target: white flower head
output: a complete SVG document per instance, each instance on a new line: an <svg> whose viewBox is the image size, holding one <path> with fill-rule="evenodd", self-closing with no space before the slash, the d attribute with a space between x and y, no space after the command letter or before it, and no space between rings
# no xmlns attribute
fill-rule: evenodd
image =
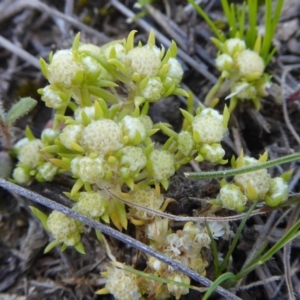
<svg viewBox="0 0 300 300"><path fill-rule="evenodd" d="M126 270L118 268L114 266L111 268L107 268L107 281L105 286L109 291L115 298L117 300L137 300L141 299L141 295L138 288L136 275L125 271Z"/></svg>
<svg viewBox="0 0 300 300"><path fill-rule="evenodd" d="M243 50L238 56L236 60L238 68L239 68L239 73L240 77L248 81L252 81L257 79L262 76L264 71L265 65L263 60L257 52L250 50Z"/></svg>
<svg viewBox="0 0 300 300"><path fill-rule="evenodd" d="M268 191L270 187L270 176L267 171L267 169L264 169L260 170L237 175L234 178L235 183L241 187L243 191L247 194L250 186L251 184L252 190L253 188L256 193L258 198L264 198L265 195ZM259 163L259 161L254 158L246 156L243 159L243 166L247 166L254 165Z"/></svg>
<svg viewBox="0 0 300 300"><path fill-rule="evenodd" d="M44 146L41 140L37 139L35 139L30 141L21 147L19 151L18 158L21 163L31 168L35 168L38 164L41 159L41 157L39 153L39 150Z"/></svg>
<svg viewBox="0 0 300 300"><path fill-rule="evenodd" d="M223 53L223 54L217 56L216 61L216 68L220 71L228 71L232 68L233 64L233 60L231 56L228 54Z"/></svg>
<svg viewBox="0 0 300 300"><path fill-rule="evenodd" d="M126 116L122 119L121 124L124 136L128 136L128 142L133 145L136 145L140 143L144 140L146 136L146 132L145 128L143 124L140 120L139 118L135 118L130 116Z"/></svg>
<svg viewBox="0 0 300 300"><path fill-rule="evenodd" d="M239 187L233 184L225 184L221 189L217 199L221 202L222 207L232 210L243 210L246 204L248 199L247 198L242 192Z"/></svg>
<svg viewBox="0 0 300 300"><path fill-rule="evenodd" d="M151 152L149 159L151 162L153 171L153 175L154 179L159 181L167 179L175 174L175 162L174 155L165 150L155 150Z"/></svg>
<svg viewBox="0 0 300 300"><path fill-rule="evenodd" d="M82 67L79 63L75 61L72 50L69 49L65 50L60 50L56 52L53 56L52 60L48 68L48 79L51 84L58 85L62 86L66 88L71 88L73 84L73 80L75 79L75 76L78 71L83 71Z"/></svg>
<svg viewBox="0 0 300 300"><path fill-rule="evenodd" d="M223 51L229 55L233 57L235 53L241 52L242 51L246 49L246 46L245 41L238 38L232 38L225 41Z"/></svg>
<svg viewBox="0 0 300 300"><path fill-rule="evenodd" d="M220 143L227 129L223 124L223 116L215 110L210 108L206 108L198 115L194 119L192 124L193 132L193 138L196 143L208 144L215 143Z"/></svg>
<svg viewBox="0 0 300 300"><path fill-rule="evenodd" d="M111 151L116 151L123 147L124 144L123 135L121 130L117 123L109 119L100 119L102 120L93 121L87 126L84 129L82 133L81 146L87 150L87 152L92 152L96 153L100 155L104 155Z"/></svg>
<svg viewBox="0 0 300 300"><path fill-rule="evenodd" d="M175 58L170 58L167 63L169 66L169 68L166 74L167 77L171 78L173 83L177 83L181 82L183 75L184 72L182 67L179 61Z"/></svg>
<svg viewBox="0 0 300 300"><path fill-rule="evenodd" d="M79 144L82 136L82 134L84 127L83 125L67 125L63 130L59 137L59 138L61 142L67 149L74 150L72 143L76 143Z"/></svg>
<svg viewBox="0 0 300 300"><path fill-rule="evenodd" d="M57 109L67 105L67 104L69 100L67 96L65 100L61 96L62 91L57 87L53 85L47 85L46 87L42 89L42 95L41 99L44 101L46 106L52 108Z"/></svg>
<svg viewBox="0 0 300 300"><path fill-rule="evenodd" d="M55 239L56 240L63 242L67 245L70 246L74 246L80 242L80 238L81 238L80 234L82 231L82 224L74 219L63 214L57 211L53 211L49 216L47 221L47 225L50 232Z"/></svg>
<svg viewBox="0 0 300 300"><path fill-rule="evenodd" d="M82 116L82 112L84 112L90 120L96 119L95 118L95 107L93 106L90 106L86 107L79 107L75 110L74 115L74 117L77 122L82 124L83 123Z"/></svg>
<svg viewBox="0 0 300 300"><path fill-rule="evenodd" d="M138 73L142 79L148 76L156 76L161 66L161 61L159 57L157 55L156 51L149 47L136 47L129 51L125 57L125 65L131 74Z"/></svg>
<svg viewBox="0 0 300 300"><path fill-rule="evenodd" d="M161 98L162 94L164 93L164 89L163 84L160 79L159 77L153 77L149 79L147 86L140 91L142 96L148 100L151 101L155 101Z"/></svg>
<svg viewBox="0 0 300 300"><path fill-rule="evenodd" d="M138 147L130 146L126 146L121 149L122 155L120 160L121 170L120 168L121 173L138 173L139 171L145 167L147 160L146 156L143 153L142 149Z"/></svg>

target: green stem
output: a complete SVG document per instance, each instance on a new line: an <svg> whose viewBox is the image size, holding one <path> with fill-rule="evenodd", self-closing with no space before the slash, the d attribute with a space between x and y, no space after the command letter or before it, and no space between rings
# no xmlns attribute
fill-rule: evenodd
<svg viewBox="0 0 300 300"><path fill-rule="evenodd" d="M216 27L214 23L204 11L200 6L196 4L194 0L188 0L188 1L194 8L205 21L209 26L211 29L215 34L220 41L224 42L226 39L225 35Z"/></svg>
<svg viewBox="0 0 300 300"><path fill-rule="evenodd" d="M204 179L217 178L221 178L233 176L237 175L251 172L259 170L276 166L290 162L295 161L300 159L300 153L296 153L294 154L293 154L282 157L262 163L256 164L258 165L253 165L236 169L223 170L219 171L206 172L194 173L185 173L186 178Z"/></svg>
<svg viewBox="0 0 300 300"><path fill-rule="evenodd" d="M218 93L221 88L224 81L224 79L221 75L218 79L218 80L215 85L211 88L205 98L204 102L205 106L209 107L212 102L212 101L217 93Z"/></svg>
<svg viewBox="0 0 300 300"><path fill-rule="evenodd" d="M245 215L241 223L240 224L238 229L233 240L227 253L219 269L219 275L228 264L228 262L236 246L241 234L246 222L248 219L250 215L255 208L257 203L257 201L255 201L252 205L248 211Z"/></svg>
<svg viewBox="0 0 300 300"><path fill-rule="evenodd" d="M300 220L298 220L282 238L268 251L259 259L252 263L247 266L242 270L235 277L235 279L238 280L242 278L259 266L263 264L268 260L282 248L288 243L295 238L300 235L299 228L300 230Z"/></svg>
<svg viewBox="0 0 300 300"><path fill-rule="evenodd" d="M247 34L247 46L253 49L254 44L257 36L257 24L258 20L257 11L257 4L258 6L257 0L248 0L248 8L249 14L248 12L249 26L249 30Z"/></svg>

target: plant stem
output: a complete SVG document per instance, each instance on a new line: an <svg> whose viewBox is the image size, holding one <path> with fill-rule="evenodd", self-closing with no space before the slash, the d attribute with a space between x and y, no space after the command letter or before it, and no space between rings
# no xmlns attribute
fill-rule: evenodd
<svg viewBox="0 0 300 300"><path fill-rule="evenodd" d="M219 171L206 172L194 173L184 173L187 178L200 179L221 178L233 176L237 175L251 172L259 170L276 166L290 162L295 161L300 159L300 153L295 153L290 155L289 155L272 160L262 163L256 164L258 165L253 165L236 169L232 169Z"/></svg>

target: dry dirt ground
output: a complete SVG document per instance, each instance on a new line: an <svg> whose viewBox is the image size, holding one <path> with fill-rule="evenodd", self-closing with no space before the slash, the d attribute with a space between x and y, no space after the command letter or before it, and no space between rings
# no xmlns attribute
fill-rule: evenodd
<svg viewBox="0 0 300 300"><path fill-rule="evenodd" d="M217 52L209 39L211 34L207 26L185 1L175 0L154 1L153 5L147 7L148 15L129 24L128 19L139 11L132 6L137 1L129 0L122 1L70 0L59 1L15 0L1 0L0 5L0 93L5 107L9 107L21 97L30 96L38 100L38 104L32 113L17 123L16 136L21 138L25 127L29 125L37 137L52 115L51 110L45 108L36 91L47 84L38 67L38 57L47 57L50 51L69 47L75 34L80 30L82 40L101 45L113 39L123 39L133 28L138 30L137 39L146 41L150 27L157 29L158 43L166 44L171 38L176 41L180 50L179 57L185 70L184 86L194 92L196 101L201 101L218 76L218 72L214 67L214 56ZM57 248L44 256L43 250L49 241L49 237L40 224L32 215L28 205L34 205L46 212L50 211L5 189L0 189L0 299L112 299L112 296L98 296L93 293L106 284L100 273L109 261L103 245L98 243L92 232L87 229L83 239L87 255L80 255L73 248L61 253ZM230 133L224 142L227 158L238 154L242 147L247 155L256 157L268 149L271 159L299 151L300 117L299 93L300 33L300 0L286 0L280 24L274 42L279 50L268 69L278 87L270 96L262 100L263 109L257 113L249 102L239 106L231 117ZM299 187L300 169L298 162L271 170L274 175L294 167L294 174L290 183L291 193L295 194L293 206L270 212L265 215L253 217L248 221L231 260L231 271L235 272L242 266L254 243L262 234L267 235L271 245L280 238L291 221L291 214L295 220L299 218ZM288 299L284 276L286 263L290 255L290 269L287 276L294 287L295 299L300 299L299 256L300 240L295 239L290 249L279 251L269 262L257 269L244 279L243 285L259 282L258 286L236 293L243 299ZM193 215L193 210L201 210L201 199L214 198L218 192L219 185L217 180L205 181L185 179L183 171L199 170L199 165L188 165L174 176L166 196L175 198L177 202L168 207L173 214ZM185 108L183 99L169 98L151 106L151 117L156 121L168 121L176 130L180 130L181 118L178 108ZM67 178L61 177L51 183L38 184L33 182L28 188L65 205L70 205L61 192L69 189L70 183ZM118 260L132 265L138 254L136 250L108 237L109 244ZM212 19L226 23L218 0L204 1L203 6ZM286 212L271 235L264 232L265 224L273 225ZM201 299L200 293L192 292L181 299ZM224 167L201 164L201 170L207 171ZM225 252L229 243L218 241L219 251ZM130 226L128 233L134 237L137 232ZM165 136L156 136L156 142L164 142ZM238 223L231 223L232 231L236 230ZM282 80L282 74L291 67L286 77ZM266 283L273 276L278 276L277 280ZM212 276L212 265L208 270L208 277ZM224 299L215 293L214 299ZM143 255L139 266L143 268ZM284 97L279 96L282 88ZM225 104L222 100L219 109ZM290 132L293 126L294 134Z"/></svg>

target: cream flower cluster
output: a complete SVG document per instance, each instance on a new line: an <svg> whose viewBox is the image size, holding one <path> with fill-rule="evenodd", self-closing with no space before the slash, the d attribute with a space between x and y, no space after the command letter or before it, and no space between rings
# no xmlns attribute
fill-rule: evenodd
<svg viewBox="0 0 300 300"><path fill-rule="evenodd" d="M157 182L166 181L175 173L175 159L173 154L166 150L154 150L152 144L149 145L149 137L153 131L153 125L148 116L144 115L135 117L128 115L124 116L118 113L110 120L110 113L116 106L109 108L105 105L106 115L100 116L95 116L95 110L98 103L97 101L94 108L89 108L86 114L81 108L76 109L74 114L75 118L67 117L68 123L56 140L55 143L59 148L62 155L70 150L74 152L74 158L66 158L64 161L69 163L70 169L73 175L85 183L101 185L103 180L108 180L120 178L121 182L127 183L130 188L134 180L142 172L146 178L153 179ZM81 113L84 119L78 117Z"/></svg>
<svg viewBox="0 0 300 300"><path fill-rule="evenodd" d="M203 108L197 110L196 116L189 115L186 111L182 111L188 125L176 136L176 143L178 150L177 157L181 156L182 158L193 157L196 155L195 159L200 162L204 160L214 163L222 164L227 162L223 159L225 152L221 145L221 142L227 132L227 122L229 118L229 113L225 108L223 115L218 112L218 111L211 108ZM168 134L169 129L164 133ZM163 132L164 128L162 128Z"/></svg>
<svg viewBox="0 0 300 300"><path fill-rule="evenodd" d="M226 97L231 99L231 103L230 110L233 110L238 100L252 100L256 108L260 109L260 103L259 99L267 95L266 88L270 85L268 76L264 74L265 64L263 60L258 53L253 50L247 49L244 40L237 38L232 38L227 40L222 44L218 45L220 52L216 59L216 68L222 72L221 77L229 79L231 84L230 95Z"/></svg>
<svg viewBox="0 0 300 300"><path fill-rule="evenodd" d="M80 234L82 231L82 224L74 219L63 214L57 211L53 211L49 216L47 222L47 224L49 231L52 235L57 241L65 243L68 246L74 246L80 242L80 238L81 238Z"/></svg>
<svg viewBox="0 0 300 300"><path fill-rule="evenodd" d="M150 188L148 189L138 190L131 193L130 201L135 204L138 204L144 206L144 207L159 211L164 201L162 194L158 196L155 190ZM154 218L153 214L152 214L137 208L131 208L130 210L130 214L134 217L138 219L146 220L150 220Z"/></svg>
<svg viewBox="0 0 300 300"><path fill-rule="evenodd" d="M16 168L14 170L12 176L15 182L19 184L25 185L35 178L37 180L41 182L48 181L52 181L55 176L58 172L58 167L47 161L44 158L41 154L40 150L45 147L48 143L52 143L55 138L58 134L58 132L51 129L47 129L45 133L43 134L42 139L35 139L31 133L30 139L26 137L17 142L14 147L14 151L19 161Z"/></svg>
<svg viewBox="0 0 300 300"><path fill-rule="evenodd" d="M124 270L114 266L112 267L107 267L107 271L102 274L107 278L105 288L114 296L116 300L137 300L141 299L141 296L137 282L137 276Z"/></svg>
<svg viewBox="0 0 300 300"><path fill-rule="evenodd" d="M227 209L240 211L244 210L248 200L264 200L268 206L276 206L288 199L288 187L287 180L281 177L270 178L270 174L267 172L267 168L255 171L249 172L243 174L235 175L232 184L222 180L220 192L217 198L216 203ZM264 161L264 159L260 160L250 157L241 155L237 161L238 167L254 166Z"/></svg>
<svg viewBox="0 0 300 300"><path fill-rule="evenodd" d="M35 139L31 133L16 145L15 150L19 163L13 174L14 180L21 184L27 183L34 177L41 181L52 180L56 174L66 172L66 176L72 176L73 185L70 191L65 193L74 203L72 210L94 220L112 224L120 230L126 229L129 221L143 231L150 244L159 251L176 260L200 274L205 275L208 262L201 256L201 249L210 247L210 240L206 227L187 222L182 230L172 232L167 220L159 217L154 213L164 211L172 199L164 200L161 189L168 189L170 179L181 166L193 160L223 164L225 152L220 143L226 134L229 115L227 107L222 114L211 108L200 107L194 112L181 111L184 117L183 130L179 133L174 132L167 123L154 124L148 114L150 103L171 95L190 96L179 85L183 75L182 67L176 57L176 44L172 43L170 49L158 48L155 44L154 33L150 33L147 45L133 46L134 31L125 40L110 43L101 47L95 45L79 43L79 35L75 38L72 48L58 51L50 55L48 63L41 59L41 65L43 73L50 83L39 91L46 105L56 110L52 129L46 129L42 132L41 139ZM54 210L47 218L43 213L38 216L54 239L47 247L47 251L62 243L62 251L68 246L73 246L78 251L84 254L84 247L81 242L82 224ZM106 289L112 293L116 299L139 299L145 294L154 292L148 289L154 284L141 288L142 281L120 268L108 268ZM149 272L176 281L189 284L191 279L153 258L149 258ZM173 295L177 299L188 293L188 289L173 284L169 284L157 292L156 298ZM214 223L211 227L212 237L217 238L226 236L228 231L222 224ZM274 203L278 197L279 190L282 185L280 181L274 181L270 186L269 202ZM161 130L170 137L163 145L156 145L150 136ZM236 52L236 46L228 44L228 52ZM101 240L101 233L95 231L97 238Z"/></svg>
<svg viewBox="0 0 300 300"><path fill-rule="evenodd" d="M148 237L152 242L152 246L158 248L162 253L171 258L190 268L201 275L205 276L208 263L201 254L201 250L204 248L210 248L211 241L205 226L188 222L184 225L183 229L179 230L175 233L169 233L167 229L169 224L164 220L160 218L155 218L147 227L146 233ZM176 271L164 263L153 257L148 257L148 267L153 270L157 274L168 274L167 278L188 284L190 283L189 278L180 272ZM232 234L227 223L213 222L208 224L212 235L216 240L220 237L228 238ZM172 284L168 284L167 287L169 293L177 299L189 292L187 288L176 286Z"/></svg>
<svg viewBox="0 0 300 300"><path fill-rule="evenodd" d="M183 90L179 88L179 84L183 76L183 70L181 64L176 58L177 51L174 42L166 53L164 48L158 48L155 44L155 37L153 32L151 31L146 45L139 44L137 47L133 47L132 41L134 36L134 32L131 33L125 43L117 42L112 44L105 48L105 57L110 65L115 67L117 71L127 78L130 82L130 89L135 91L135 97L134 101L136 105L146 102L154 102L171 94L181 94L187 96L187 93Z"/></svg>
<svg viewBox="0 0 300 300"><path fill-rule="evenodd" d="M165 53L165 49L159 49L155 44L155 37L153 32L150 33L149 39L147 44L143 46L140 44L136 47L133 46L134 31L128 37L121 42L116 42L100 47L90 44L84 44L79 42L79 35L75 39L72 48L57 51L54 55L50 55L49 64L41 59L41 64L44 75L49 80L49 85L39 91L47 106L56 109L65 109L68 105L70 101L74 101L79 105L87 105L91 103L90 96L99 97L108 96L110 102L117 102L118 100L113 93L113 89L118 84L124 86L128 91L128 95L133 96L134 104L139 105L148 101L153 102L172 94L178 94L187 96L187 93L179 87L183 74L183 70L179 62L176 58L176 45L172 44L171 48ZM78 94L78 88L82 90Z"/></svg>

